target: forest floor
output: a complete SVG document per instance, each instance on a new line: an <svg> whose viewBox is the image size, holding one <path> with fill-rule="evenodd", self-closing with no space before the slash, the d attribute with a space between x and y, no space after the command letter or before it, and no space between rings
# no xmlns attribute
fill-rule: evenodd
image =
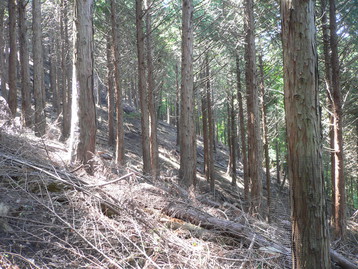
<svg viewBox="0 0 358 269"><path fill-rule="evenodd" d="M126 167L118 167L113 160L113 148L107 145L106 110L99 109L97 152L93 157L96 164L94 175L87 175L82 166L74 167L68 164L68 144L59 141L59 125L57 121L51 123L48 133L42 138L35 137L32 131L23 128L4 115L0 116L0 268L189 268L291 268L290 241L290 220L288 190L287 185L280 188L272 178L271 223L266 222L267 212L253 217L243 211L243 189L242 170L238 170L236 187L232 187L230 177L226 174L228 155L226 147L222 145L217 146L215 166L216 176L216 192L211 193L203 174L203 143L198 137L198 183L195 191L181 188L178 180L179 154L176 145L176 128L160 121L158 127L161 172L160 179L156 180L142 175L140 120L139 114L135 112L125 115ZM348 235L345 241L332 242L331 247L358 266L358 225L356 216L348 219Z"/></svg>

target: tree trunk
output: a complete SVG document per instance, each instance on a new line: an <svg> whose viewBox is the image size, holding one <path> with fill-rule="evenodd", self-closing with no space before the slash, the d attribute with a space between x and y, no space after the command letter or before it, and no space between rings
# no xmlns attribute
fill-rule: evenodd
<svg viewBox="0 0 358 269"><path fill-rule="evenodd" d="M143 170L144 174L151 175L151 158L150 151L149 128L148 98L146 88L145 63L145 50L144 45L143 22L143 0L136 0L136 17L137 39L138 65L138 85L140 97L141 117L142 141L143 163Z"/></svg>
<svg viewBox="0 0 358 269"><path fill-rule="evenodd" d="M114 67L115 81L116 103L117 130L116 137L116 163L123 165L124 163L124 138L123 117L122 91L121 85L120 74L120 61L119 38L118 34L119 30L117 24L116 16L117 12L116 10L115 1L111 0L111 13L112 33L112 37L114 54Z"/></svg>
<svg viewBox="0 0 358 269"><path fill-rule="evenodd" d="M346 226L346 219L345 212L346 202L345 187L344 170L343 147L343 135L342 102L341 98L340 79L338 48L336 13L336 9L335 0L330 0L330 37L331 53L332 81L333 110L334 122L334 139L335 177L334 183L335 195L334 228L336 238L342 238L345 236Z"/></svg>
<svg viewBox="0 0 358 269"><path fill-rule="evenodd" d="M270 173L270 161L269 154L268 133L267 121L266 110L266 100L265 95L264 76L263 63L262 59L262 55L260 55L259 60L260 71L260 75L261 101L261 106L262 126L264 143L265 165L266 182L267 200L267 220L270 224L271 220L271 215L270 211L271 203L271 191L270 186L271 182Z"/></svg>
<svg viewBox="0 0 358 269"><path fill-rule="evenodd" d="M210 80L210 72L209 57L208 52L205 57L206 65L206 101L207 107L208 129L208 142L209 140L208 149L208 167L209 171L208 172L209 176L210 188L211 192L215 192L215 187L214 154L215 139L214 130L215 132L212 108L212 92Z"/></svg>
<svg viewBox="0 0 358 269"><path fill-rule="evenodd" d="M204 171L207 181L210 182L209 167L208 157L209 153L208 147L209 143L208 136L208 127L207 108L207 103L206 96L202 96L201 98L202 118L203 137L204 155Z"/></svg>
<svg viewBox="0 0 358 269"><path fill-rule="evenodd" d="M175 68L176 74L176 136L177 134L176 141L176 145L179 146L180 144L180 123L179 125L180 119L180 95L179 78L179 70L178 65L177 63Z"/></svg>
<svg viewBox="0 0 358 269"><path fill-rule="evenodd" d="M321 0L321 19L322 29L323 45L323 49L325 68L325 81L327 93L327 106L329 111L332 111L332 105L333 100L332 93L333 92L332 87L332 75L331 62L330 49L329 30L327 22L327 0ZM334 224L335 208L335 191L334 184L336 176L335 175L335 165L334 142L334 118L333 113L329 115L330 122L329 131L330 148L331 166L331 176L332 204L331 206L333 222Z"/></svg>
<svg viewBox="0 0 358 269"><path fill-rule="evenodd" d="M92 23L93 9L93 0L75 0L74 7L74 23L73 27L74 33L73 75L72 82L72 110L71 108L72 117L70 139L70 147L71 161L78 161L84 164L89 164L88 172L93 173L93 162L91 161L95 153L96 135L96 114L94 97L93 92L93 27Z"/></svg>
<svg viewBox="0 0 358 269"><path fill-rule="evenodd" d="M230 134L231 138L230 139L231 143L230 148L231 148L230 153L231 165L231 169L232 185L236 187L236 127L235 129L236 123L235 113L234 102L234 95L232 94L231 93L230 100L229 110L230 114L228 115L230 118Z"/></svg>
<svg viewBox="0 0 358 269"><path fill-rule="evenodd" d="M108 35L107 40L107 68L108 94L108 145L113 146L115 143L115 133L114 122L115 108L114 93L113 72L113 66L112 47L112 43L110 35Z"/></svg>
<svg viewBox="0 0 358 269"><path fill-rule="evenodd" d="M9 46L10 50L9 55L9 68L8 72L9 82L9 90L8 101L9 107L13 117L17 116L16 115L17 107L17 84L16 73L17 75L16 66L17 61L16 30L16 0L9 0L8 4L9 22Z"/></svg>
<svg viewBox="0 0 358 269"><path fill-rule="evenodd" d="M1 82L0 86L1 92L1 96L3 96L6 100L8 96L8 94L6 88L6 77L5 73L6 73L5 63L4 50L5 46L4 35L4 21L5 7L2 5L0 5L0 78Z"/></svg>
<svg viewBox="0 0 358 269"><path fill-rule="evenodd" d="M57 72L56 68L57 70L56 48L55 37L51 37L51 42L49 45L50 57L50 83L52 91L52 104L55 115L58 115L59 113L58 92L58 85Z"/></svg>
<svg viewBox="0 0 358 269"><path fill-rule="evenodd" d="M45 106L43 96L44 88L43 90L44 82L44 68L43 63L42 40L41 17L41 0L33 0L32 13L33 11L33 55L34 77L33 81L35 105L35 133L37 136L41 136L45 134L46 126L46 119L44 110Z"/></svg>
<svg viewBox="0 0 358 269"><path fill-rule="evenodd" d="M70 72L72 71L69 64L70 53L70 49L68 31L68 10L67 12L68 4L68 0L62 0L61 3L60 26L61 44L61 59L62 79L61 77L62 85L62 104L63 102L62 111L63 116L62 123L62 141L68 138L70 134L71 122L71 108L70 104L71 98L70 99L71 93L71 83Z"/></svg>
<svg viewBox="0 0 358 269"><path fill-rule="evenodd" d="M314 0L307 1L294 0L281 2L282 22L283 33L282 37L284 57L285 107L287 135L288 141L288 170L290 184L292 231L292 250L293 268L330 268L329 255L329 242L327 225L325 213L324 182L322 175L321 144L320 115L319 107L318 88L317 54L315 41Z"/></svg>
<svg viewBox="0 0 358 269"><path fill-rule="evenodd" d="M180 167L179 176L183 184L187 187L196 186L196 141L194 115L194 100L193 77L193 0L183 0L182 5L182 42L181 46L182 54L181 79L181 93L180 126Z"/></svg>
<svg viewBox="0 0 358 269"><path fill-rule="evenodd" d="M29 62L28 39L27 33L26 14L26 7L28 2L24 0L18 0L19 24L19 33L20 55L21 79L21 89L22 111L22 118L23 122L26 127L30 127L32 123L31 116L31 87L30 83Z"/></svg>
<svg viewBox="0 0 358 269"><path fill-rule="evenodd" d="M251 209L253 213L260 213L261 209L262 197L262 147L260 127L259 105L258 92L256 80L256 56L254 28L254 23L253 0L245 0L245 24L246 40L245 49L246 71L247 104L248 116L248 161L250 168L249 176L251 180Z"/></svg>
<svg viewBox="0 0 358 269"><path fill-rule="evenodd" d="M237 96L239 107L239 121L241 141L241 145L242 149L241 148L242 155L244 183L244 198L246 206L244 207L246 212L248 211L248 205L250 204L249 197L250 193L249 184L248 165L247 161L246 140L246 132L245 128L244 115L242 97L241 90L242 92L241 81L241 75L239 59L238 55L236 55L236 62L237 84Z"/></svg>
<svg viewBox="0 0 358 269"><path fill-rule="evenodd" d="M147 62L147 67L148 71L147 75L148 85L148 103L150 131L149 133L150 137L150 144L151 166L151 173L154 178L157 179L159 175L159 157L157 135L157 121L155 99L156 101L155 95L154 74L152 41L151 12L150 8L151 4L150 0L147 3L149 10L147 10L146 19L146 32Z"/></svg>

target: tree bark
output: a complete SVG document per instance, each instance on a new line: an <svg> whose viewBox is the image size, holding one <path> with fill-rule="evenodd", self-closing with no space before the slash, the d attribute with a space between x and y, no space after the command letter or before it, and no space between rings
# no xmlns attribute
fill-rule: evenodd
<svg viewBox="0 0 358 269"><path fill-rule="evenodd" d="M74 52L73 56L72 101L72 117L70 139L70 147L71 161L78 161L89 166L87 170L91 174L93 171L93 162L91 161L95 152L96 136L96 117L95 102L93 92L93 26L92 22L93 10L93 0L75 0L74 5Z"/></svg>
<svg viewBox="0 0 358 269"><path fill-rule="evenodd" d="M156 102L155 94L153 57L152 40L151 12L151 1L149 0L147 4L146 25L146 32L147 62L147 66L148 74L147 72L148 88L148 102L150 133L149 131L150 141L151 168L151 173L154 178L157 179L159 175L159 153L158 149L157 128L157 120L156 109L155 100Z"/></svg>
<svg viewBox="0 0 358 269"><path fill-rule="evenodd" d="M108 143L111 147L115 144L115 133L114 122L115 108L114 93L113 72L113 67L112 46L112 41L110 37L110 35L108 35L107 40L107 76L108 98Z"/></svg>
<svg viewBox="0 0 358 269"><path fill-rule="evenodd" d="M6 88L6 77L5 73L6 73L5 63L4 50L5 46L4 35L4 21L5 7L2 5L0 5L0 78L1 82L0 86L1 92L1 96L3 96L6 100L8 96Z"/></svg>
<svg viewBox="0 0 358 269"><path fill-rule="evenodd" d="M180 126L180 165L179 176L182 182L182 184L189 188L196 185L196 140L194 114L194 100L193 77L193 0L182 0L182 42L181 46L182 54L181 79L181 93Z"/></svg>
<svg viewBox="0 0 358 269"><path fill-rule="evenodd" d="M248 119L248 161L250 168L249 175L251 182L251 211L254 213L260 213L261 209L262 197L262 146L260 126L259 105L258 92L256 78L256 51L255 46L254 23L253 0L245 0L245 23L246 41L245 46L246 74L247 101Z"/></svg>
<svg viewBox="0 0 358 269"><path fill-rule="evenodd" d="M335 0L330 0L330 35L331 57L332 79L333 112L334 120L334 147L335 171L334 175L335 177L334 184L335 194L334 229L335 238L342 238L345 236L346 226L346 218L345 214L346 206L345 181L344 174L343 142L343 134L342 103L340 83L340 71L339 67L338 44Z"/></svg>
<svg viewBox="0 0 358 269"><path fill-rule="evenodd" d="M236 127L236 122L234 104L234 96L235 95L231 94L230 99L229 111L230 123L230 141L231 141L230 145L231 151L230 149L231 168L232 186L236 186L236 130L235 125Z"/></svg>
<svg viewBox="0 0 358 269"><path fill-rule="evenodd" d="M236 63L237 85L237 96L239 107L239 124L240 128L241 144L242 150L241 148L242 155L244 183L244 194L245 206L244 208L247 213L248 210L248 206L250 203L249 199L250 193L249 184L248 165L247 161L246 140L246 132L245 128L244 115L242 97L241 75L239 58L237 54L236 56Z"/></svg>
<svg viewBox="0 0 358 269"><path fill-rule="evenodd" d="M327 225L325 213L324 184L322 173L321 146L320 113L319 109L318 86L317 56L315 40L314 1L282 0L281 5L283 34L282 39L283 44L285 105L286 123L288 143L288 170L290 184L292 231L292 250L293 268L329 268L329 242Z"/></svg>
<svg viewBox="0 0 358 269"><path fill-rule="evenodd" d="M21 89L22 111L22 118L23 122L26 127L30 127L32 123L31 116L31 87L30 83L29 62L28 39L27 32L26 11L26 7L28 2L24 0L18 0L19 26L19 33L20 55L21 79Z"/></svg>
<svg viewBox="0 0 358 269"><path fill-rule="evenodd" d="M16 115L17 107L17 81L16 77L17 71L16 65L17 61L16 30L16 4L15 0L8 0L9 26L9 50L10 48L9 57L9 67L8 71L9 83L9 94L7 99L9 107L13 117L17 116Z"/></svg>
<svg viewBox="0 0 358 269"><path fill-rule="evenodd" d="M119 164L124 165L124 154L125 156L124 147L124 139L123 116L123 112L121 80L120 79L121 76L119 66L120 68L120 61L119 38L119 30L117 25L116 14L117 14L116 10L115 1L111 0L111 13L112 33L113 49L114 51L113 55L114 63L115 81L116 103L116 116L117 122L116 145L116 162Z"/></svg>
<svg viewBox="0 0 358 269"><path fill-rule="evenodd" d="M269 149L267 119L265 91L264 80L264 74L262 56L261 54L259 58L260 77L261 99L261 107L262 125L264 144L265 166L266 171L265 172L266 180L267 202L267 220L270 224L271 220L271 216L270 212L271 204L271 191L270 186L271 182L270 173L270 166Z"/></svg>
<svg viewBox="0 0 358 269"><path fill-rule="evenodd" d="M70 134L71 122L71 105L70 107L71 99L71 80L70 75L72 67L70 67L70 49L68 31L68 0L61 0L60 28L61 42L61 59L62 79L61 77L62 85L62 104L63 102L62 111L63 116L62 123L62 141L68 138Z"/></svg>
<svg viewBox="0 0 358 269"><path fill-rule="evenodd" d="M146 85L145 66L145 53L144 44L143 21L143 0L136 0L136 17L137 39L138 67L138 86L140 98L141 116L142 141L143 163L143 170L144 174L151 175L151 158L150 151L149 128L148 98Z"/></svg>
<svg viewBox="0 0 358 269"><path fill-rule="evenodd" d="M208 172L209 176L210 188L211 192L215 192L215 174L214 167L215 169L214 162L214 149L215 143L214 138L215 140L214 129L214 124L212 108L212 93L210 75L210 73L209 56L207 52L205 58L206 66L206 101L207 107L208 129L208 142L209 140L208 149L208 167L209 171Z"/></svg>
<svg viewBox="0 0 358 269"><path fill-rule="evenodd" d="M41 136L45 134L46 126L46 119L44 110L45 106L43 96L44 88L44 69L43 62L42 39L41 16L41 0L33 0L32 13L33 11L33 56L34 76L34 80L33 85L34 89L35 109L35 136Z"/></svg>

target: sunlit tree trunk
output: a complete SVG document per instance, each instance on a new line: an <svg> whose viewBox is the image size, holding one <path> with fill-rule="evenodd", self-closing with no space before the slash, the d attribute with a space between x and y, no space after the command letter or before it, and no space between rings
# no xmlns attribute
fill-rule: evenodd
<svg viewBox="0 0 358 269"><path fill-rule="evenodd" d="M112 31L113 51L115 79L116 106L117 131L116 136L116 162L122 165L124 164L124 138L123 117L122 91L121 85L120 64L119 36L119 28L117 25L116 14L117 14L115 2L114 0L111 0L111 13Z"/></svg>
<svg viewBox="0 0 358 269"><path fill-rule="evenodd" d="M176 141L176 145L179 146L180 144L180 123L179 125L180 119L180 95L179 78L179 68L177 63L175 68L176 80L176 136L177 134Z"/></svg>
<svg viewBox="0 0 358 269"><path fill-rule="evenodd" d="M145 65L145 53L144 44L143 21L143 0L136 0L136 17L137 39L138 65L138 86L140 98L141 117L142 141L143 165L143 172L148 175L150 175L151 171L150 142L149 137L149 124L148 101L147 90L146 86Z"/></svg>
<svg viewBox="0 0 358 269"><path fill-rule="evenodd" d="M18 0L19 26L19 33L20 55L21 81L21 89L22 111L22 118L24 125L28 127L32 125L31 116L31 87L30 83L29 62L28 39L27 33L26 14L26 7L28 2L24 0Z"/></svg>
<svg viewBox="0 0 358 269"><path fill-rule="evenodd" d="M44 89L44 70L43 61L42 38L41 15L41 0L33 0L32 4L33 20L33 66L34 66L33 70L34 75L33 82L34 91L35 107L35 133L37 136L41 136L45 134L46 124L45 112L44 109L45 107L43 95Z"/></svg>
<svg viewBox="0 0 358 269"><path fill-rule="evenodd" d="M158 178L159 174L159 157L157 135L157 122L156 107L155 102L156 100L155 95L154 74L152 40L151 12L150 7L152 1L148 0L147 5L149 8L146 15L146 33L147 63L147 67L148 73L147 71L148 89L148 105L150 125L150 133L149 131L150 139L150 144L151 166L151 173L154 178Z"/></svg>
<svg viewBox="0 0 358 269"><path fill-rule="evenodd" d="M342 103L340 83L340 74L338 50L337 24L336 19L336 9L335 0L329 0L330 4L330 37L331 57L332 79L333 114L334 120L334 156L335 162L334 173L335 177L334 184L334 191L335 197L334 201L335 205L334 216L334 222L335 238L343 238L346 230L346 219L345 212L346 202L345 185L344 170L343 147L343 134Z"/></svg>
<svg viewBox="0 0 358 269"><path fill-rule="evenodd" d="M282 40L283 44L285 108L288 148L288 172L290 184L292 232L292 252L293 268L330 268L328 232L325 211L324 182L322 171L322 152L320 122L320 114L318 92L318 82L317 55L315 37L315 23L314 18L315 10L314 1L288 0L282 0L281 4L282 20Z"/></svg>
<svg viewBox="0 0 358 269"><path fill-rule="evenodd" d="M74 41L73 39L74 46L73 61L72 96L71 120L70 147L71 161L78 161L89 166L87 170L89 173L93 173L93 162L91 161L95 153L96 135L96 117L95 102L93 92L93 27L92 23L93 9L93 0L74 0L74 23L73 27Z"/></svg>
<svg viewBox="0 0 358 269"><path fill-rule="evenodd" d="M262 198L262 146L260 126L259 103L258 90L256 78L256 60L255 37L254 32L255 28L254 23L253 0L245 0L245 23L246 41L245 45L246 75L247 104L248 120L248 161L250 168L249 175L251 182L251 209L253 213L259 213L261 208Z"/></svg>
<svg viewBox="0 0 358 269"><path fill-rule="evenodd" d="M180 114L180 165L179 176L183 185L189 188L196 185L196 140L194 115L193 70L193 22L193 0L182 0L182 41L181 46L182 54L181 77L181 100L180 107L181 105Z"/></svg>
<svg viewBox="0 0 358 269"><path fill-rule="evenodd" d="M58 94L58 84L59 86L57 75L57 61L55 37L51 37L51 43L49 44L50 58L50 82L52 93L52 104L55 115L59 115L59 104L58 99L59 101Z"/></svg>
<svg viewBox="0 0 358 269"><path fill-rule="evenodd" d="M113 72L113 66L112 47L112 43L110 35L108 35L107 40L107 77L108 99L108 144L112 147L115 143L115 137L114 118L115 105L114 98L114 93Z"/></svg>
<svg viewBox="0 0 358 269"><path fill-rule="evenodd" d="M17 52L16 39L16 0L9 0L8 3L9 25L9 47L10 51L9 54L9 67L8 71L9 83L9 92L7 100L8 100L9 107L13 117L17 116L16 115L17 105L17 83L16 74L17 74L16 70L17 55L16 57Z"/></svg>

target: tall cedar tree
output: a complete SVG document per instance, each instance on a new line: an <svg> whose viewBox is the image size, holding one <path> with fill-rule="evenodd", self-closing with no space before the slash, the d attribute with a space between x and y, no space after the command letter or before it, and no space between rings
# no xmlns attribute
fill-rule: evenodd
<svg viewBox="0 0 358 269"><path fill-rule="evenodd" d="M151 1L149 0L147 4L149 8L146 13L146 32L147 64L147 77L148 85L147 83L148 95L148 102L149 120L150 130L149 134L150 138L150 145L151 167L151 173L154 178L158 178L159 174L159 158L157 134L157 118L155 100L155 92L154 69L153 60L152 41L152 37L151 6Z"/></svg>
<svg viewBox="0 0 358 269"><path fill-rule="evenodd" d="M334 146L333 150L334 158L334 196L335 209L334 212L334 229L336 238L340 238L344 237L346 228L346 221L345 210L346 202L345 187L344 170L343 147L343 132L342 105L340 83L339 57L338 52L338 44L335 0L329 0L330 4L330 37L332 81L332 103L334 124L333 125Z"/></svg>
<svg viewBox="0 0 358 269"><path fill-rule="evenodd" d="M26 8L29 1L23 0L18 1L19 25L19 34L20 56L21 78L21 102L22 116L22 120L25 126L29 127L32 123L31 118L31 93L30 76L29 61L28 40L27 31Z"/></svg>
<svg viewBox="0 0 358 269"><path fill-rule="evenodd" d="M284 68L284 80L285 108L288 148L288 170L290 184L292 231L292 252L293 268L330 268L328 231L325 213L324 184L322 173L320 115L318 92L317 53L315 39L315 24L314 17L315 9L313 0L306 1L296 0L282 0L281 5L283 35L282 33Z"/></svg>
<svg viewBox="0 0 358 269"><path fill-rule="evenodd" d="M91 173L93 169L91 160L95 152L96 136L96 117L95 104L93 92L93 24L92 20L93 12L93 0L74 0L74 23L73 27L74 33L73 75L72 82L72 117L70 139L70 147L71 161L78 161L82 163L90 165L87 171Z"/></svg>
<svg viewBox="0 0 358 269"><path fill-rule="evenodd" d="M43 60L42 39L41 16L41 0L33 0L32 13L33 11L33 57L34 75L33 81L35 105L35 133L37 136L41 136L45 134L46 126L46 120L44 111L45 105L43 96L45 91L44 86L44 69Z"/></svg>
<svg viewBox="0 0 358 269"><path fill-rule="evenodd" d="M17 116L16 115L17 105L17 93L16 64L17 60L16 53L17 55L16 36L16 0L8 0L9 26L9 61L8 59L9 67L8 71L9 83L9 92L7 100L8 100L9 107L13 117Z"/></svg>
<svg viewBox="0 0 358 269"><path fill-rule="evenodd" d="M181 48L182 52L181 75L181 89L180 118L180 165L179 176L182 181L182 184L187 187L195 187L196 183L196 141L194 115L194 98L193 75L193 0L182 0L182 39Z"/></svg>
<svg viewBox="0 0 358 269"><path fill-rule="evenodd" d="M136 0L136 17L137 43L138 65L138 87L140 100L141 116L142 145L143 163L143 173L150 175L151 171L150 143L149 136L149 121L148 104L146 83L145 70L145 51L144 46L143 19L143 0Z"/></svg>
<svg viewBox="0 0 358 269"><path fill-rule="evenodd" d="M119 30L117 24L116 16L117 12L116 9L115 0L111 0L111 16L112 36L113 46L114 74L115 89L116 97L116 116L117 122L116 145L116 162L122 165L124 164L124 138L123 117L122 92L121 85L120 71L119 67L120 63L119 35Z"/></svg>
<svg viewBox="0 0 358 269"><path fill-rule="evenodd" d="M256 60L255 37L254 33L255 27L254 23L253 0L245 0L245 24L246 40L245 45L246 75L247 101L248 123L248 161L250 169L249 172L249 176L251 180L251 209L253 213L259 213L261 208L262 198L262 146L260 126L259 105L258 88L256 78Z"/></svg>

